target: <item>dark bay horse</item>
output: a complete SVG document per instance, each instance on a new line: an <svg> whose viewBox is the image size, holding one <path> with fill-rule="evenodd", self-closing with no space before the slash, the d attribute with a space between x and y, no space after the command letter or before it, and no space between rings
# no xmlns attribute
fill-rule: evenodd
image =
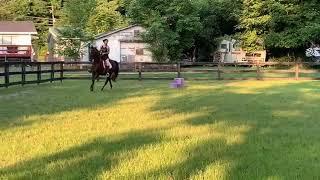
<svg viewBox="0 0 320 180"><path fill-rule="evenodd" d="M92 69L91 67L92 77L92 83L90 89L92 92L94 89L94 85L95 81L99 78L100 75L107 75L107 77L104 85L101 90L102 91L108 83L109 81L110 83L110 87L112 90L112 81L114 81L115 82L119 72L119 66L118 62L113 60L109 60L112 66L111 70L108 66L106 69L103 65L103 61L101 58L101 57L100 53L98 49L94 47L90 47L90 58L89 58L92 63Z"/></svg>

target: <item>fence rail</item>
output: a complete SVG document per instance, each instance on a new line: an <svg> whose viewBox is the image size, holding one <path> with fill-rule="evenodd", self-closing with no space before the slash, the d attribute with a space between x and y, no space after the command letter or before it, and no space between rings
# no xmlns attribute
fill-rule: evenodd
<svg viewBox="0 0 320 180"><path fill-rule="evenodd" d="M139 80L148 79L171 79L175 77L185 77L186 79L199 80L206 80L210 79L223 80L249 80L253 79L264 80L286 79L305 80L319 80L320 77L300 77L300 74L309 74L320 73L320 71L313 69L309 70L301 69L302 66L308 66L312 67L316 66L320 66L320 63L304 62L287 62L283 63L275 62L234 63L207 62L183 63L177 62L179 63L120 63L120 73L127 76L121 79L135 79ZM0 62L0 78L4 78L4 83L0 83L0 87L8 87L14 85L38 84L45 82L61 81L68 79L88 79L92 76L88 73L88 69L92 64L89 62L30 62L26 61L12 62ZM284 77L263 77L263 73L272 73L281 74L290 73L295 75L292 78ZM255 77L228 77L225 75L233 73L237 74L250 73ZM293 69L263 69L266 67L270 67L272 66L293 66ZM209 77L215 76L216 78L199 78L197 74L207 73ZM35 79L30 80L26 79L27 75L36 75ZM16 82L12 80L12 76L16 76L22 75L18 78L15 78ZM193 77L186 77L185 73L193 74ZM237 69L240 67L250 67L250 69ZM164 73L168 73L171 76L160 76ZM153 73L153 77L147 76L149 73ZM235 69L229 69L226 67L234 67ZM197 69L198 66L202 68Z"/></svg>

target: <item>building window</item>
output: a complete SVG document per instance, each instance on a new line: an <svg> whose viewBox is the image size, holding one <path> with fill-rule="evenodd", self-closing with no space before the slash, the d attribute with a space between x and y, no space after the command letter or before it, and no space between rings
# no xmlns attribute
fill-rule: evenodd
<svg viewBox="0 0 320 180"><path fill-rule="evenodd" d="M129 47L129 50L133 55L135 51L135 48L133 47Z"/></svg>
<svg viewBox="0 0 320 180"><path fill-rule="evenodd" d="M134 37L140 37L140 30L134 30Z"/></svg>
<svg viewBox="0 0 320 180"><path fill-rule="evenodd" d="M254 54L255 57L261 57L261 54L259 53Z"/></svg>
<svg viewBox="0 0 320 180"><path fill-rule="evenodd" d="M136 55L144 55L144 49L142 48L138 48L140 49L136 49Z"/></svg>
<svg viewBox="0 0 320 180"><path fill-rule="evenodd" d="M132 37L132 32L121 32L120 35L122 38L127 38Z"/></svg>
<svg viewBox="0 0 320 180"><path fill-rule="evenodd" d="M227 49L227 44L221 44L221 49Z"/></svg>
<svg viewBox="0 0 320 180"><path fill-rule="evenodd" d="M122 55L121 58L121 62L127 62L128 61L128 57L126 55Z"/></svg>
<svg viewBox="0 0 320 180"><path fill-rule="evenodd" d="M128 62L134 62L135 60L135 56L133 55L128 55Z"/></svg>
<svg viewBox="0 0 320 180"><path fill-rule="evenodd" d="M0 38L1 41L0 41L2 45L12 45L12 36L2 36L1 40Z"/></svg>

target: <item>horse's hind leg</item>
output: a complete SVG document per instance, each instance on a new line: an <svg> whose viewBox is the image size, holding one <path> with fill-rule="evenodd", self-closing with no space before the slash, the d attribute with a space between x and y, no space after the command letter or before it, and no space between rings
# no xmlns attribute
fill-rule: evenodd
<svg viewBox="0 0 320 180"><path fill-rule="evenodd" d="M101 90L102 91L103 91L105 87L108 83L109 79L109 77L107 77L104 85ZM111 84L111 81L110 82Z"/></svg>
<svg viewBox="0 0 320 180"><path fill-rule="evenodd" d="M93 77L92 79L92 83L90 87L90 88L91 93L94 89L94 81L95 81Z"/></svg>
<svg viewBox="0 0 320 180"><path fill-rule="evenodd" d="M110 83L110 87L112 90L113 87L112 82L110 77L108 77L108 79Z"/></svg>

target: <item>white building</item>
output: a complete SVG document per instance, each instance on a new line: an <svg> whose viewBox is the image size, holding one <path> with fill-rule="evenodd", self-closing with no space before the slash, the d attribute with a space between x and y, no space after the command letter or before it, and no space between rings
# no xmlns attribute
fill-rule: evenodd
<svg viewBox="0 0 320 180"><path fill-rule="evenodd" d="M251 62L256 61L265 62L266 60L266 52L265 50L261 51L248 52L237 46L237 41L235 40L223 40L219 45L219 46L216 52L215 59L216 61L227 62L225 63L244 62Z"/></svg>
<svg viewBox="0 0 320 180"><path fill-rule="evenodd" d="M0 58L3 59L21 59L19 58L28 59L32 59L34 54L34 49L32 45L32 38L36 38L37 32L33 22L29 21L0 21Z"/></svg>
<svg viewBox="0 0 320 180"><path fill-rule="evenodd" d="M141 32L145 32L144 28L138 25L133 25L128 27L113 31L101 34L96 37L93 43L93 45L100 49L104 39L108 39L110 48L110 53L109 55L110 59L120 62L152 62L152 56L151 52L147 49L148 45L147 43L143 42L140 36ZM89 60L88 54L86 51L83 55L83 60L85 61Z"/></svg>

